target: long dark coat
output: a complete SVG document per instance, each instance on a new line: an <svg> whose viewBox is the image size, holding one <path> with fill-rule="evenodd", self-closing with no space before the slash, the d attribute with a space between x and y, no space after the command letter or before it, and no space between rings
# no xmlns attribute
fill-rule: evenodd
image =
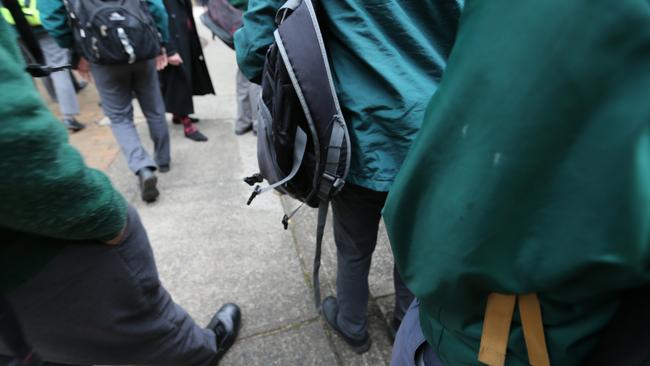
<svg viewBox="0 0 650 366"><path fill-rule="evenodd" d="M184 62L179 66L170 65L160 72L160 77L162 92L167 112L181 116L188 115L194 112L192 96L196 95L215 94L208 70L205 61L192 12L191 0L163 0L168 13L170 34L168 43L166 47L168 56L179 53Z"/></svg>

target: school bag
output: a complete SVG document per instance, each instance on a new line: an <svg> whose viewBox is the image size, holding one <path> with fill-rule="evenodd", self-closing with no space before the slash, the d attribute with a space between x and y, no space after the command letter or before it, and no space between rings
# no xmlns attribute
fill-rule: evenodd
<svg viewBox="0 0 650 366"><path fill-rule="evenodd" d="M73 29L76 51L92 63L108 65L121 64L132 64L138 61L152 59L161 53L161 37L144 0L63 0Z"/></svg>
<svg viewBox="0 0 650 366"><path fill-rule="evenodd" d="M234 7L226 0L210 0L207 6L207 10L200 18L206 27L211 30L213 34L213 38L216 36L232 49L234 49L234 34L242 25L242 11Z"/></svg>
<svg viewBox="0 0 650 366"><path fill-rule="evenodd" d="M315 4L312 0L290 0L279 9L276 17L277 29L274 33L275 42L268 49L262 78L257 145L257 154L260 173L245 179L248 184L255 187L249 200L249 206L257 195L274 190L303 202L298 208L283 218L282 222L286 230L292 216L305 204L318 209L317 232L313 274L315 305L320 310L320 297L319 274L321 248L329 201L343 188L350 166L350 139L334 86L327 55L320 29ZM260 183L265 179L270 184L263 187Z"/></svg>

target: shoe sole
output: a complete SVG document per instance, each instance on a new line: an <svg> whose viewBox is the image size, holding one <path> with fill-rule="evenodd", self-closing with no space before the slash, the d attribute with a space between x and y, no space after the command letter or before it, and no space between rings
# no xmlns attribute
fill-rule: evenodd
<svg viewBox="0 0 650 366"><path fill-rule="evenodd" d="M344 334L338 327L338 325L332 324L328 319L323 312L322 316L325 322L331 330L333 330L352 350L354 352L359 355L365 353L370 349L372 341L370 337L368 337L368 341L363 344L358 346L353 345L348 342L349 337Z"/></svg>
<svg viewBox="0 0 650 366"><path fill-rule="evenodd" d="M155 201L159 195L159 192L156 187L157 183L157 177L153 176L145 180L144 180L141 194L142 200L149 203Z"/></svg>
<svg viewBox="0 0 650 366"><path fill-rule="evenodd" d="M346 341L346 336L340 331L331 327L331 326L328 322L328 324L333 331L350 347L353 352L359 355L363 354L367 352L368 352L371 347L372 342L370 337L369 337L367 342L360 346L354 346L350 344Z"/></svg>

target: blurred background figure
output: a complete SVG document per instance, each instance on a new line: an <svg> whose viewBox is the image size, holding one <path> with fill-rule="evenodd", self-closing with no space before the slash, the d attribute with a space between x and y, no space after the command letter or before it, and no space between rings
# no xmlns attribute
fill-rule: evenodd
<svg viewBox="0 0 650 366"><path fill-rule="evenodd" d="M63 70L55 72L50 75L52 97L58 104L63 123L68 130L75 132L82 130L86 126L75 119L80 112L80 108L77 100L75 83L69 70ZM47 64L53 66L58 66L70 64L70 55L68 51L58 46L55 40L42 28L40 14L37 8L37 0L18 0L29 23L33 28L44 55ZM8 10L4 6L1 10L3 18L10 24L15 25L14 20Z"/></svg>
<svg viewBox="0 0 650 366"><path fill-rule="evenodd" d="M213 33L213 38L217 37L223 41L230 48L234 49L234 32L242 26L242 13L248 9L248 0L204 0L200 2L208 10L200 17L203 22ZM235 130L235 135L242 135L250 131L257 132L258 104L261 90L259 85L251 82L238 69L236 77L237 111Z"/></svg>
<svg viewBox="0 0 650 366"><path fill-rule="evenodd" d="M170 66L159 73L160 77L162 92L165 103L166 111L173 114L173 123L183 125L185 136L194 141L208 141L207 137L200 132L194 125L199 120L188 116L194 112L193 95L215 94L211 79L205 61L192 12L192 0L165 0L164 4L169 16L169 25L170 37L166 49Z"/></svg>

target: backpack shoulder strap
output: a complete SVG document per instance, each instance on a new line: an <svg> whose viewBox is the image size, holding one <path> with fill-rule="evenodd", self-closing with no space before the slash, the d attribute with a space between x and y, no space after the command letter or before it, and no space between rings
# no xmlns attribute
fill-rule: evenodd
<svg viewBox="0 0 650 366"><path fill-rule="evenodd" d="M278 26L283 23L287 16L293 12L302 2L304 0L289 0L277 11L275 21Z"/></svg>
<svg viewBox="0 0 650 366"><path fill-rule="evenodd" d="M318 138L314 139L316 153L325 155L317 155L318 171L323 173L314 184L320 189L316 192L321 200L327 200L343 186L349 169L350 157L346 156L344 175L339 173L341 152L345 147L349 156L350 146L348 132L335 89L327 53L312 0L291 0L285 4L286 9L294 9L290 16L283 20L275 33L275 39L292 82L300 100L305 115L315 137L321 137L322 141Z"/></svg>
<svg viewBox="0 0 650 366"><path fill-rule="evenodd" d="M12 15L16 28L29 52L36 62L40 65L45 65L45 60L40 45L35 37L31 27L26 19L21 7L16 0L4 0L3 3L5 8L7 8Z"/></svg>

